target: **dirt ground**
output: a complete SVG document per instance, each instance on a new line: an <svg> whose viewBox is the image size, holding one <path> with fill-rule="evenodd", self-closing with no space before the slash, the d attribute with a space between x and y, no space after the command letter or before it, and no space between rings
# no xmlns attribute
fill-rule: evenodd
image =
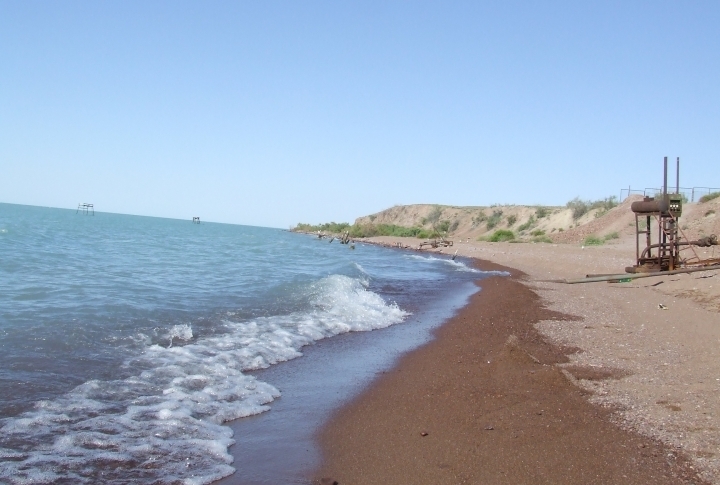
<svg viewBox="0 0 720 485"><path fill-rule="evenodd" d="M635 248L634 237L626 234L602 246L584 247L580 244L524 243L491 243L456 239L453 248L427 251L472 257L518 269L524 273L520 281L539 296L548 310L577 318L542 318L532 324L542 337L559 347L580 349L568 355L566 363L559 360L553 364L576 388L586 393L585 400L608 411L608 418L622 428L665 444L668 449L687 457L693 470L710 483L720 484L720 270L634 280L627 283L594 283L571 285L547 281L603 273L620 273L634 262ZM373 238L373 242L391 245L398 243L416 246L418 241L405 238Z"/></svg>

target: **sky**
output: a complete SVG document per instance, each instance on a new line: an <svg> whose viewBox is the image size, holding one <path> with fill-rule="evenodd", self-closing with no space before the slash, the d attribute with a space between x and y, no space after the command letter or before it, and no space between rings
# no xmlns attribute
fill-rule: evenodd
<svg viewBox="0 0 720 485"><path fill-rule="evenodd" d="M0 202L71 208L84 201L101 211L286 228L298 223L347 222L398 204L431 203L452 205L529 204L560 205L577 196L589 200L620 194L621 188L657 187L662 181L662 157L681 157L681 187L720 185L720 2L714 1L377 1L32 1L0 0Z"/></svg>

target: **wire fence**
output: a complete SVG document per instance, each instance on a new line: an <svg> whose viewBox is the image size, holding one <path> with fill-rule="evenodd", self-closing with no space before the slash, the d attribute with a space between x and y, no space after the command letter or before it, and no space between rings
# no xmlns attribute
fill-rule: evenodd
<svg viewBox="0 0 720 485"><path fill-rule="evenodd" d="M703 196L715 192L720 192L720 187L680 187L680 192L688 202L694 202ZM627 189L623 188L620 192L620 197L619 199L622 203L629 195L641 195L649 197L653 197L658 194L662 193L662 188L655 188L633 189L629 186ZM668 187L668 191L675 193L675 188Z"/></svg>

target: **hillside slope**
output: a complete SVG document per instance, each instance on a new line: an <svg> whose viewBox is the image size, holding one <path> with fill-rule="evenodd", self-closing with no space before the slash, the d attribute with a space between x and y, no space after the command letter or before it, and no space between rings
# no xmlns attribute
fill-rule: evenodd
<svg viewBox="0 0 720 485"><path fill-rule="evenodd" d="M484 207L468 207L433 205L429 204L399 205L355 220L356 225L375 225L384 224L429 229L441 227L450 238L475 240L479 237L487 237L499 229L511 230L521 240L539 240L558 243L581 243L589 236L634 239L635 231L635 219L630 207L632 201L641 200L641 196L631 196L610 210L594 209L575 219L571 208L565 207L507 205ZM720 233L720 198L704 203L685 203L680 225L687 236L692 239L707 235Z"/></svg>

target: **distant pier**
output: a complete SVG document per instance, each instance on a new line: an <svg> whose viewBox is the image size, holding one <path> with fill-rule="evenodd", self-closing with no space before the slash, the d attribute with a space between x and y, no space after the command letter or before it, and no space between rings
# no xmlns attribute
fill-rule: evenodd
<svg viewBox="0 0 720 485"><path fill-rule="evenodd" d="M79 203L76 212L76 214L80 212L85 214L86 215L93 215L94 217L94 204L86 203Z"/></svg>

